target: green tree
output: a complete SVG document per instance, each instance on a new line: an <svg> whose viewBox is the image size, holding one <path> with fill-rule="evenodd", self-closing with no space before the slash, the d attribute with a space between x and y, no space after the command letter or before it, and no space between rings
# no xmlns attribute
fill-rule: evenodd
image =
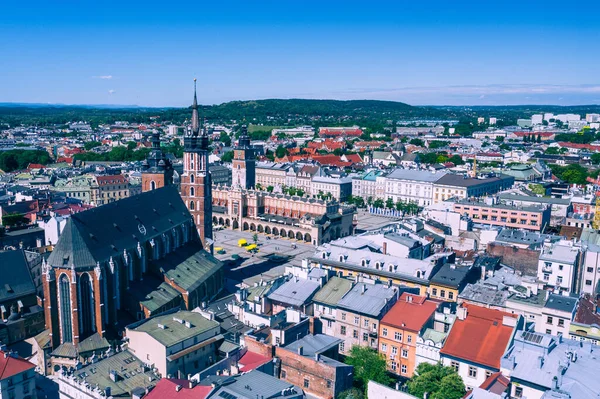
<svg viewBox="0 0 600 399"><path fill-rule="evenodd" d="M130 150L134 150L136 148L137 144L135 141L131 141L127 142L127 149Z"/></svg>
<svg viewBox="0 0 600 399"><path fill-rule="evenodd" d="M94 148L98 147L102 145L102 143L97 141L89 141L91 142L86 142L84 145L85 150L88 151Z"/></svg>
<svg viewBox="0 0 600 399"><path fill-rule="evenodd" d="M356 388L351 388L347 390L342 392L338 395L336 399L365 399L365 397L364 393L360 390Z"/></svg>
<svg viewBox="0 0 600 399"><path fill-rule="evenodd" d="M416 138L414 138L410 140L409 144L411 144L417 146L423 147L424 145L424 141L422 139Z"/></svg>
<svg viewBox="0 0 600 399"><path fill-rule="evenodd" d="M387 209L393 209L395 204L394 203L393 199L390 197L388 198L387 199L385 205Z"/></svg>
<svg viewBox="0 0 600 399"><path fill-rule="evenodd" d="M231 137L225 132L223 130L220 134L219 139L220 142L224 144L223 145L227 147L231 146Z"/></svg>
<svg viewBox="0 0 600 399"><path fill-rule="evenodd" d="M305 192L301 189L296 189L296 195L301 197L304 196Z"/></svg>
<svg viewBox="0 0 600 399"><path fill-rule="evenodd" d="M14 149L0 152L0 169L6 172L10 172L16 170L24 169L31 163L46 165L51 162L50 156L46 151L36 150L22 150Z"/></svg>
<svg viewBox="0 0 600 399"><path fill-rule="evenodd" d="M258 190L263 190L263 186L259 183L256 183L255 185L255 189Z"/></svg>
<svg viewBox="0 0 600 399"><path fill-rule="evenodd" d="M226 151L221 157L221 161L224 162L228 162L226 163L232 162L234 156L234 152L232 151Z"/></svg>
<svg viewBox="0 0 600 399"><path fill-rule="evenodd" d="M343 154L343 150L340 148L336 148L335 150L334 148L333 154L337 156L341 156Z"/></svg>
<svg viewBox="0 0 600 399"><path fill-rule="evenodd" d="M462 158L458 155L454 155L448 159L448 161L454 163L452 164L459 166L457 165L462 165L465 163Z"/></svg>
<svg viewBox="0 0 600 399"><path fill-rule="evenodd" d="M591 159L590 157L592 163L598 165L596 164L600 164L600 153L595 153L591 155Z"/></svg>
<svg viewBox="0 0 600 399"><path fill-rule="evenodd" d="M534 194L539 195L545 195L546 191L546 190L543 185L539 184L535 184L533 183L528 185L529 190L531 190Z"/></svg>
<svg viewBox="0 0 600 399"><path fill-rule="evenodd" d="M2 224L7 227L19 225L26 224L28 223L28 219L25 218L23 214L19 213L11 213L13 214L8 214L3 216L2 219Z"/></svg>
<svg viewBox="0 0 600 399"><path fill-rule="evenodd" d="M395 206L396 206L396 210L401 211L403 211L405 207L405 203L403 201L399 200L398 200Z"/></svg>
<svg viewBox="0 0 600 399"><path fill-rule="evenodd" d="M382 199L378 198L373 202L373 206L376 208L384 208L384 201Z"/></svg>
<svg viewBox="0 0 600 399"><path fill-rule="evenodd" d="M369 206L373 204L374 200L372 196L369 196L367 199L367 203Z"/></svg>
<svg viewBox="0 0 600 399"><path fill-rule="evenodd" d="M392 380L387 374L386 360L384 356L371 348L354 345L351 349L349 354L346 358L345 362L354 367L354 375L355 381L359 383L366 393L367 386L369 381L373 381L385 385L391 384Z"/></svg>
<svg viewBox="0 0 600 399"><path fill-rule="evenodd" d="M433 141L430 141L428 147L429 149L433 149L442 148L447 146L451 143L449 141L437 140Z"/></svg>
<svg viewBox="0 0 600 399"><path fill-rule="evenodd" d="M495 141L500 143L504 141L505 137L501 136L497 136L495 139Z"/></svg>
<svg viewBox="0 0 600 399"><path fill-rule="evenodd" d="M255 244L257 243L259 238L257 233L254 233L252 237L252 239Z"/></svg>
<svg viewBox="0 0 600 399"><path fill-rule="evenodd" d="M276 150L275 154L277 158L282 158L286 155L287 151L286 150L282 145L279 145Z"/></svg>
<svg viewBox="0 0 600 399"><path fill-rule="evenodd" d="M428 363L421 363L416 369L413 377L408 383L408 390L410 394L420 398L424 396L425 392L429 394L429 398L434 399L459 399L463 397L466 391L463 381L453 368L444 366L440 364L433 365Z"/></svg>
<svg viewBox="0 0 600 399"><path fill-rule="evenodd" d="M365 206L365 202L363 198L359 196L354 198L354 205L355 205L360 208L364 208Z"/></svg>
<svg viewBox="0 0 600 399"><path fill-rule="evenodd" d="M270 185L270 186L267 187L267 192L272 193L274 191L274 187Z"/></svg>

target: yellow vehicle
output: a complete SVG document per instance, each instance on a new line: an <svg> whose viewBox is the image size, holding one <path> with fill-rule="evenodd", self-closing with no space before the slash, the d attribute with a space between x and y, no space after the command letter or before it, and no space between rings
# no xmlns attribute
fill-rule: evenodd
<svg viewBox="0 0 600 399"><path fill-rule="evenodd" d="M243 247L247 245L248 245L247 240L243 239L239 239L241 240L238 240L238 245L239 247Z"/></svg>
<svg viewBox="0 0 600 399"><path fill-rule="evenodd" d="M255 244L251 244L246 246L246 250L249 252L253 251L257 251L258 253L258 246Z"/></svg>

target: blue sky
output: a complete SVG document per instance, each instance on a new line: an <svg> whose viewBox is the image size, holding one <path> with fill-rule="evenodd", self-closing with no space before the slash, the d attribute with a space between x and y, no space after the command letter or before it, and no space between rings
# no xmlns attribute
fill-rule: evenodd
<svg viewBox="0 0 600 399"><path fill-rule="evenodd" d="M199 101L205 104L264 98L314 98L395 100L412 104L487 105L518 104L600 104L600 2L580 1L573 3L546 1L446 1L285 1L150 1L32 0L25 2L4 0L0 9L0 102L21 102L83 104L132 104L148 106L184 106L190 104L193 78L198 77Z"/></svg>

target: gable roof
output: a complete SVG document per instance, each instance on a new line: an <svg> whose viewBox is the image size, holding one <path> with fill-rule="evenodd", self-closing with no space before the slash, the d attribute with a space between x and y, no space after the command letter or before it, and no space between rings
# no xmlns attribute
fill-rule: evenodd
<svg viewBox="0 0 600 399"><path fill-rule="evenodd" d="M182 399L206 399L212 390L212 386L196 385L190 388L190 381L186 380L162 378L156 385L145 397L147 399L154 399L152 398L161 399L165 398Z"/></svg>
<svg viewBox="0 0 600 399"><path fill-rule="evenodd" d="M515 327L508 326L503 324L503 317L517 318L518 316L492 309L485 308L473 305L466 305L467 315L464 320L457 318L440 353L442 355L464 360L495 369L500 369L500 361L511 341Z"/></svg>
<svg viewBox="0 0 600 399"><path fill-rule="evenodd" d="M192 219L175 186L168 186L114 202L73 215L69 218L54 250L47 260L52 267L79 268L94 268L97 262L102 262L117 254L122 254L123 250L136 248L137 244L159 236L177 226Z"/></svg>
<svg viewBox="0 0 600 399"><path fill-rule="evenodd" d="M15 354L2 351L0 351L0 381L11 377L31 369L34 369L36 366Z"/></svg>
<svg viewBox="0 0 600 399"><path fill-rule="evenodd" d="M426 297L414 295L409 293L403 293L396 303L386 314L381 321L381 325L387 325L406 330L417 332L421 330L439 306L438 302L426 299Z"/></svg>

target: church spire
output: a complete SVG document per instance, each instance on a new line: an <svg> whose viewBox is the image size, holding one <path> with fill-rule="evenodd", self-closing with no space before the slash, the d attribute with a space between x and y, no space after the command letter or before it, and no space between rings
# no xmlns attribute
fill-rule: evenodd
<svg viewBox="0 0 600 399"><path fill-rule="evenodd" d="M192 106L192 133L195 137L196 136L198 135L200 126L199 125L198 104L197 105L196 83L196 78L194 78L194 98Z"/></svg>

